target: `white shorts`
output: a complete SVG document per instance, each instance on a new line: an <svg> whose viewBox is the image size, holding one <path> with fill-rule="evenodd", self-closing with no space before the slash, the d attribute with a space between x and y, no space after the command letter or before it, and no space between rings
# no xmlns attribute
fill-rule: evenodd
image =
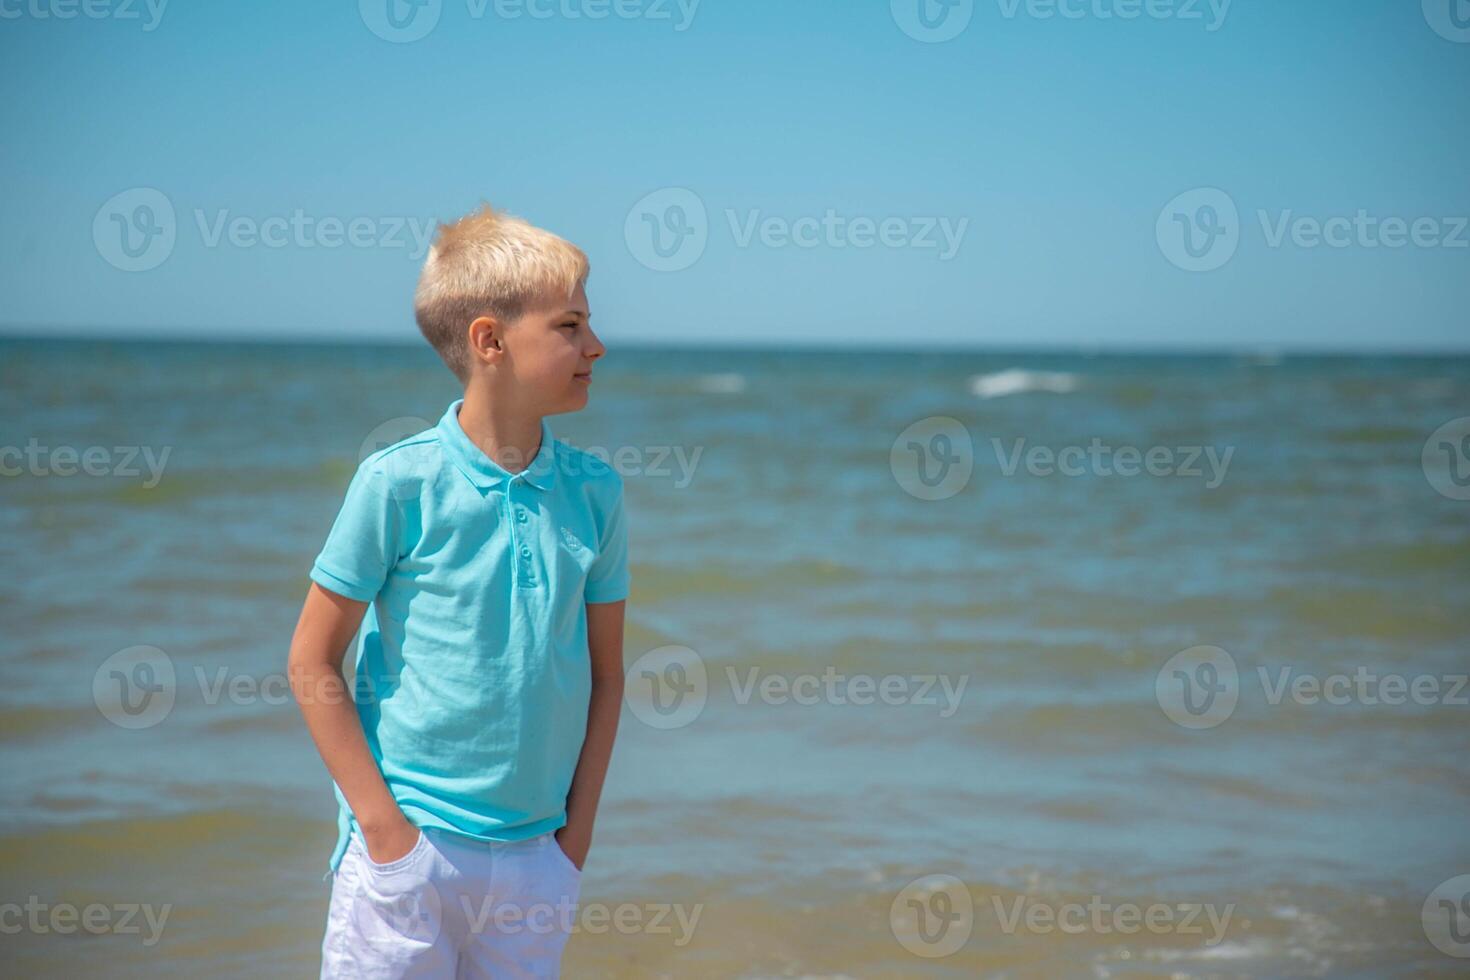
<svg viewBox="0 0 1470 980"><path fill-rule="evenodd" d="M408 855L386 864L373 863L355 830L334 876L322 955L322 979L367 978L554 978L559 976L561 955L576 919L581 874L549 832L517 843L484 842L435 828L424 830Z"/></svg>

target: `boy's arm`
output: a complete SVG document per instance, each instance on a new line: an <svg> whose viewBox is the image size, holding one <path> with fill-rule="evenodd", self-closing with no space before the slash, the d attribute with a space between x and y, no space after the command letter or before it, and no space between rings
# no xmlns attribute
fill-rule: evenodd
<svg viewBox="0 0 1470 980"><path fill-rule="evenodd" d="M367 609L367 603L341 596L312 583L292 640L287 673L296 700L323 761L350 806L373 862L385 863L406 855L417 841L418 830L408 821L392 796L369 749L353 700L348 695L341 663Z"/></svg>
<svg viewBox="0 0 1470 980"><path fill-rule="evenodd" d="M567 824L556 832L556 839L571 861L580 869L590 848L594 821L619 722L624 687L623 638L626 600L587 604L587 627L592 683L586 735L567 800Z"/></svg>

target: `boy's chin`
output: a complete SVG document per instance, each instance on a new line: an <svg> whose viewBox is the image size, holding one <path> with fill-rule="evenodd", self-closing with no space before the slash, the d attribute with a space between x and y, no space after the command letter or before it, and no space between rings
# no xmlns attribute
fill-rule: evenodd
<svg viewBox="0 0 1470 980"><path fill-rule="evenodd" d="M590 392L582 385L582 390L569 392L557 405L545 414L551 415L562 414L581 410L588 405Z"/></svg>

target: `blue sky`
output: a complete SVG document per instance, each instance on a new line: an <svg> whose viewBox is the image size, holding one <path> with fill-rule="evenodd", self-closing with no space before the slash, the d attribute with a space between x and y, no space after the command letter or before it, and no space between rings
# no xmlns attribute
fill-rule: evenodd
<svg viewBox="0 0 1470 980"><path fill-rule="evenodd" d="M422 254L415 234L488 200L569 237L591 255L594 322L609 340L695 344L1067 345L1137 347L1469 348L1470 282L1470 1L960 0L947 12L929 0L929 40L915 1L429 0L421 10L393 0L403 32L386 20L388 0L234 3L126 0L68 0L0 0L4 214L0 227L0 331L229 338L416 338L410 300Z"/></svg>

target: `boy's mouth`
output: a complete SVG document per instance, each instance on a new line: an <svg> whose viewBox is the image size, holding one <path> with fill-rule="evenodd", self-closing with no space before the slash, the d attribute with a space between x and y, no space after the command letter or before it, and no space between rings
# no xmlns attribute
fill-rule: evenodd
<svg viewBox="0 0 1470 980"><path fill-rule="evenodd" d="M580 373L574 375L575 379L581 382L590 384L592 379L591 371Z"/></svg>

